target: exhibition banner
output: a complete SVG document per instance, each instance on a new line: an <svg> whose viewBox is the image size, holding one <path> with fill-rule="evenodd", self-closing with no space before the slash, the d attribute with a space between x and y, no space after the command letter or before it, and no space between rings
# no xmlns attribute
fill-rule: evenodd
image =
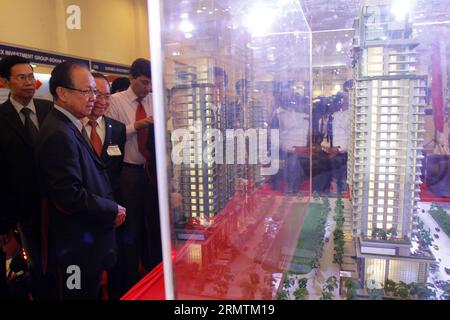
<svg viewBox="0 0 450 320"><path fill-rule="evenodd" d="M29 60L33 63L40 64L55 66L60 63L69 60L73 60L81 62L89 66L89 60L67 56L48 53L27 49L26 49L0 44L0 57L4 57L9 56L16 55L20 56Z"/></svg>
<svg viewBox="0 0 450 320"><path fill-rule="evenodd" d="M128 75L129 71L129 67L124 66L116 65L100 62L95 61L91 61L91 69L101 73L111 74L111 73L115 74Z"/></svg>

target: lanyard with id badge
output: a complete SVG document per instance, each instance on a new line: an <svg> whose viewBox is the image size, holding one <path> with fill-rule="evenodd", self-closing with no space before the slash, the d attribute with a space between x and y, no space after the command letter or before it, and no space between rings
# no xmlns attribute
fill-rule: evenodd
<svg viewBox="0 0 450 320"><path fill-rule="evenodd" d="M111 145L112 141L110 139L110 146L109 144L106 151L108 155L108 156L113 157L121 156L122 154L120 149L118 145ZM108 126L111 128L111 125Z"/></svg>

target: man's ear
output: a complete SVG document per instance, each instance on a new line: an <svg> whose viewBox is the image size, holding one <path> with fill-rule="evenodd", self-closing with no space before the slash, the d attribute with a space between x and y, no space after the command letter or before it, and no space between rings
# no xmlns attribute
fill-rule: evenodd
<svg viewBox="0 0 450 320"><path fill-rule="evenodd" d="M56 100L60 100L64 102L68 99L66 99L67 93L67 91L62 87L57 87L56 90L56 96L57 96Z"/></svg>
<svg viewBox="0 0 450 320"><path fill-rule="evenodd" d="M9 88L9 83L8 79L1 77L0 78L0 86L6 88L10 89Z"/></svg>

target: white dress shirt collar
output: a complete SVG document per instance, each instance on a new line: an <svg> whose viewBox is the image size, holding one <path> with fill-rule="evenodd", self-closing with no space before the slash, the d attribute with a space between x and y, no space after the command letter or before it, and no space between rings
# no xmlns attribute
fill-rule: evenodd
<svg viewBox="0 0 450 320"><path fill-rule="evenodd" d="M70 121L74 124L81 134L83 127L83 123L77 118L75 116L65 109L55 104L54 106L55 108L56 109L62 113L67 117L68 117Z"/></svg>
<svg viewBox="0 0 450 320"><path fill-rule="evenodd" d="M131 87L130 85L129 87L125 92L126 97L130 100L129 101L137 102L139 98L135 93ZM140 101L144 104L148 98L149 94Z"/></svg>
<svg viewBox="0 0 450 320"><path fill-rule="evenodd" d="M84 126L87 126L90 120L88 117L84 117L81 121ZM99 126L103 123L103 116L98 117L96 120L95 120Z"/></svg>
<svg viewBox="0 0 450 320"><path fill-rule="evenodd" d="M27 108L31 110L33 114L36 114L36 108L34 104L33 100L32 98L28 104L29 105L24 106L20 103L13 99L12 95L10 98L10 100L11 102L18 114L20 114L20 113L23 108Z"/></svg>

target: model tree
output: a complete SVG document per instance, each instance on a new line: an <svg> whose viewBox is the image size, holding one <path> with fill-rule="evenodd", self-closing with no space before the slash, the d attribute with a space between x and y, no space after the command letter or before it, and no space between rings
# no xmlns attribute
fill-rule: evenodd
<svg viewBox="0 0 450 320"><path fill-rule="evenodd" d="M338 282L336 277L334 276L330 276L325 282L325 283L322 290L322 295L320 299L321 300L332 300L333 298L333 294L334 290L338 288Z"/></svg>
<svg viewBox="0 0 450 320"><path fill-rule="evenodd" d="M443 292L443 294L441 296L442 299L446 300L450 300L450 280L447 280L440 288Z"/></svg>
<svg viewBox="0 0 450 320"><path fill-rule="evenodd" d="M296 299L297 300L302 300L306 298L309 294L309 292L307 289L307 285L308 279L306 278L302 278L298 280L298 287L294 292L294 296Z"/></svg>
<svg viewBox="0 0 450 320"><path fill-rule="evenodd" d="M346 292L346 296L347 300L356 300L357 293L357 289L359 289L359 285L357 281L353 279L349 278L347 278L345 282Z"/></svg>
<svg viewBox="0 0 450 320"><path fill-rule="evenodd" d="M431 243L435 240L431 237L431 233L430 229L426 230L424 229L420 229L418 235L419 245L422 247L427 248L433 244Z"/></svg>
<svg viewBox="0 0 450 320"><path fill-rule="evenodd" d="M393 228L388 229L386 233L389 238L392 239L396 237L397 235L397 231L395 227L391 227Z"/></svg>

